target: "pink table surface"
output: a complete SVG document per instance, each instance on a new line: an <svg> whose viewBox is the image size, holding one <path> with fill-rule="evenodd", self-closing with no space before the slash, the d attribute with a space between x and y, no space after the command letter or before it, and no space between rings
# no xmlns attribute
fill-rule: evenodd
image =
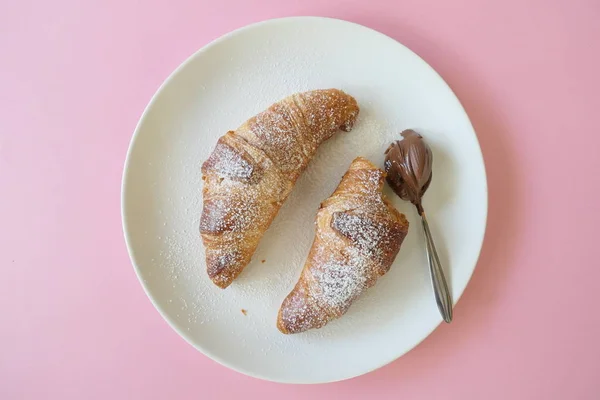
<svg viewBox="0 0 600 400"><path fill-rule="evenodd" d="M539 0L484 1L480 0L344 1L305 0L301 3L273 1L83 1L77 0L29 1L0 1L0 316L0 399L210 399L214 398L355 399L600 399L600 324L599 297L600 267L596 226L600 226L600 155L593 154L600 149L600 3L596 0L559 1ZM455 313L455 323L441 327L408 355L375 372L346 382L315 386L280 385L250 378L224 368L190 347L165 323L145 296L130 264L121 232L120 187L122 168L130 137L140 115L155 89L180 62L211 40L235 28L263 19L293 15L325 15L351 20L382 31L412 48L443 75L466 107L480 138L488 171L490 203L487 235L479 265Z"/></svg>

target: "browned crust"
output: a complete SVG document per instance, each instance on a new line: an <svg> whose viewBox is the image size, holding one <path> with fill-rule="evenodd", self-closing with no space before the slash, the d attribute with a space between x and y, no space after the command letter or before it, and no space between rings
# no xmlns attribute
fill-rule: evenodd
<svg viewBox="0 0 600 400"><path fill-rule="evenodd" d="M207 272L212 281L221 288L229 286L248 264L261 238L270 225L302 172L306 167L320 144L340 129L348 131L353 126L359 111L358 106L354 98L337 89L330 89L296 94L274 104L267 110L251 118L236 130L223 135L202 167L204 185L203 192L203 209L200 221L200 232L206 251Z"/></svg>
<svg viewBox="0 0 600 400"><path fill-rule="evenodd" d="M334 306L320 302L319 283L314 273L327 268L325 260L343 257L344 252L350 247L372 246L368 251L361 251L361 255L369 254L365 288L373 286L379 277L388 272L408 231L409 225L404 215L395 209L384 197L382 193L384 173L367 160L361 157L355 159L332 195L322 203L317 215L316 234L308 257L299 279L294 288L284 300L278 312L277 327L284 334L298 333L310 329L320 328L330 321L343 315L354 300L353 298L343 305ZM369 229L362 232L360 227L375 227L383 235L375 242L370 242L368 237L363 237Z"/></svg>

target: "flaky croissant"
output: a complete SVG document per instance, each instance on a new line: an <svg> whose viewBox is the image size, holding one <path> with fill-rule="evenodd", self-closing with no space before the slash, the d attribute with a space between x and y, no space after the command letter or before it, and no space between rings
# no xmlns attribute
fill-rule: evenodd
<svg viewBox="0 0 600 400"><path fill-rule="evenodd" d="M314 155L320 144L339 130L351 131L359 111L356 100L338 89L328 89L295 94L273 105L265 111L248 120L235 131L230 131L219 139L214 150L202 166L204 184L203 193L203 208L200 224L200 231L206 251L207 274L218 287L225 288L237 277L249 262L260 240L291 191L296 181Z"/></svg>
<svg viewBox="0 0 600 400"><path fill-rule="evenodd" d="M397 254L408 231L408 220L382 197L382 190L385 173L366 159L360 157L354 160L332 196L322 203L316 217L316 235L307 260L297 284L283 302L278 314L277 325L279 330L286 334L303 332L309 329L322 327L330 321L345 314L352 303L368 288L374 285L379 277L387 273Z"/></svg>

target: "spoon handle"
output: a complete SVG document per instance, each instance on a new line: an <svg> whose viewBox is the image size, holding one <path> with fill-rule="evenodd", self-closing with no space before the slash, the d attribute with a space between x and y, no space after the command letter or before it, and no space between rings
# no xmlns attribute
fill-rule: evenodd
<svg viewBox="0 0 600 400"><path fill-rule="evenodd" d="M426 247L428 260L437 306L445 322L449 324L452 320L452 307L453 303L452 298L435 246L431 232L424 211L421 215L423 229L426 240Z"/></svg>

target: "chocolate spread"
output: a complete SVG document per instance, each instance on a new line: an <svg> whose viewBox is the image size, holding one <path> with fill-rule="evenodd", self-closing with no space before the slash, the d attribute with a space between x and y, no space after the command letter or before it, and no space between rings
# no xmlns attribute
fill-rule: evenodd
<svg viewBox="0 0 600 400"><path fill-rule="evenodd" d="M397 195L403 199L412 202L417 208L419 214L423 214L423 208L421 204L422 198L430 183L432 178L432 167L433 157L430 147L426 144L421 135L409 129L401 133L402 139L391 144L386 151L385 165L386 177L387 182Z"/></svg>

